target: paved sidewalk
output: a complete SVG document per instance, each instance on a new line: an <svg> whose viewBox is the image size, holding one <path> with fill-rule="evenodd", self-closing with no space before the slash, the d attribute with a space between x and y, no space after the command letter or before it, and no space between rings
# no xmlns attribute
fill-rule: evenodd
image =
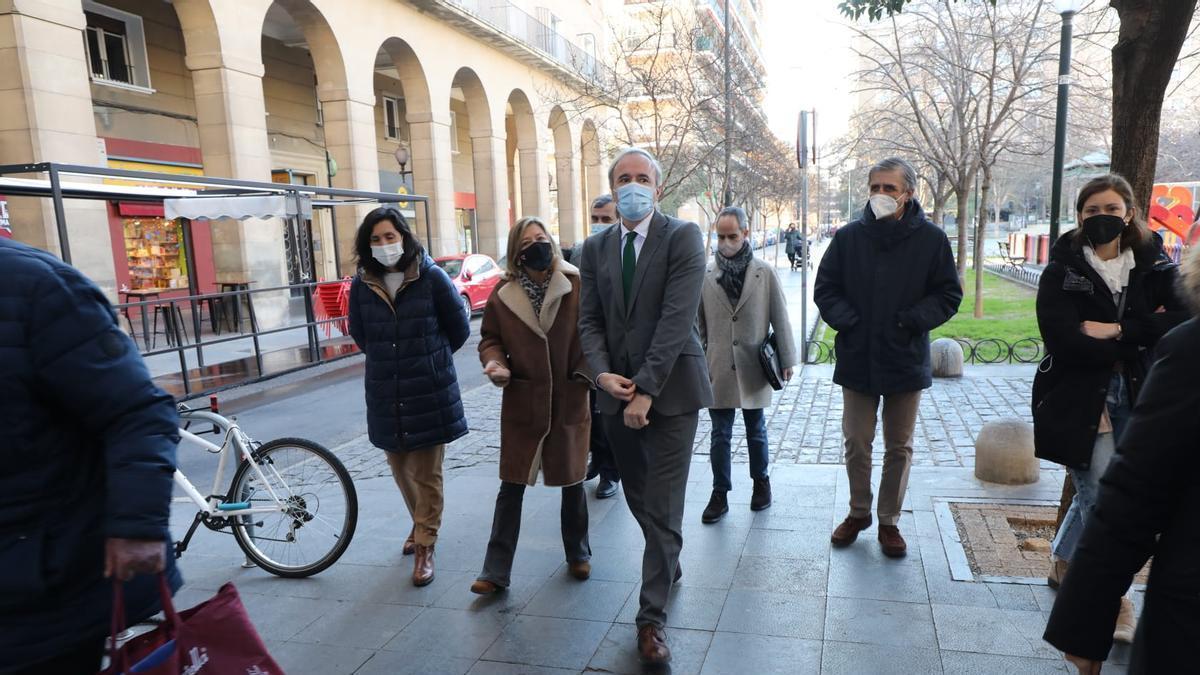
<svg viewBox="0 0 1200 675"><path fill-rule="evenodd" d="M355 476L360 502L359 530L342 560L314 578L293 581L238 567L243 558L231 537L200 531L180 564L187 581L178 602L184 608L209 597L225 581L234 581L271 651L291 675L661 673L718 675L944 673L1068 673L1060 654L1040 639L1054 596L1042 583L971 575L949 507L949 502L1047 504L1058 500L1063 472L1044 464L1040 483L1013 488L983 483L973 478L973 439L982 423L1001 416L1028 419L1032 366L969 366L963 379L939 381L923 396L902 530L909 541L909 556L899 562L881 556L873 526L849 549L832 550L829 531L845 514L850 490L841 463L840 397L828 366L809 367L777 396L768 418L775 505L753 514L743 435L737 432L731 512L719 525L702 525L699 518L711 490L707 415L702 414L687 495L681 581L672 592L667 635L676 659L669 670L644 671L635 658L635 625L643 541L622 496L597 502L588 487L593 576L585 583L568 577L559 534L559 491L538 487L526 492L520 543L514 565L513 585L505 594L481 599L467 590L482 566L497 488L500 392L489 384L463 392L472 433L448 447L446 458L446 512L437 551L437 579L425 589L410 585L412 559L399 554L411 524L383 457L362 435L333 447ZM1121 673L1129 650L1116 649L1104 672ZM190 515L180 510L173 519L173 532L182 535ZM311 416L311 409L282 409L279 415ZM798 288L798 275L782 271L788 288ZM789 294L798 320L799 293Z"/></svg>
<svg viewBox="0 0 1200 675"><path fill-rule="evenodd" d="M702 526L699 516L712 485L701 436L690 476L684 530L683 579L672 595L668 635L676 657L671 673L1067 673L1061 657L1039 638L1054 596L1044 585L952 580L957 532L937 514L946 501L989 499L1043 504L1058 498L1062 472L1043 471L1041 482L1027 487L996 487L973 479L968 440L981 420L1023 412L1030 378L1009 369L975 369L960 381L939 380L926 398L902 527L911 545L908 558L897 562L881 556L872 527L848 550L831 550L828 537L848 502L848 484L837 458L837 401L826 371L814 367L783 391L772 414L774 507L758 514L749 511L749 480L743 464L736 466L730 513L720 525ZM594 572L590 582L576 582L566 574L558 528L559 499L555 489L528 490L512 589L503 595L481 599L467 590L482 564L497 486L497 397L486 386L466 394L473 433L450 447L447 458L445 521L437 550L437 580L424 590L410 586L411 560L399 554L410 523L381 453L360 438L336 448L355 474L362 506L354 543L338 564L312 579L289 580L238 567L242 557L230 537L200 531L181 563L187 582L179 603L185 607L210 596L224 581L235 581L262 635L288 673L313 675L407 673L640 673L633 648L642 537L622 498L589 502ZM176 533L186 525L186 513L176 514ZM1127 660L1123 649L1113 659Z"/></svg>

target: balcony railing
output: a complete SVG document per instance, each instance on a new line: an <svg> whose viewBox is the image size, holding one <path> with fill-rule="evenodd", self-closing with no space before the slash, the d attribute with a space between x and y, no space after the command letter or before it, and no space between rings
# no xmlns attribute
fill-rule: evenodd
<svg viewBox="0 0 1200 675"><path fill-rule="evenodd" d="M597 59L597 55L582 48L539 19L506 0L443 0L449 4L457 7L512 39L540 53L551 60L589 80L598 81L607 77L609 69Z"/></svg>

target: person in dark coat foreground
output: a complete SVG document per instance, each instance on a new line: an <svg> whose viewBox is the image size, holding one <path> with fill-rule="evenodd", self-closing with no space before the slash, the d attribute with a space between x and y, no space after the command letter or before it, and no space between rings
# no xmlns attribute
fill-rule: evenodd
<svg viewBox="0 0 1200 675"><path fill-rule="evenodd" d="M1094 507L1099 478L1103 475L1145 379L1152 349L1166 332L1191 316L1174 291L1177 266L1165 256L1160 237L1149 231L1135 206L1132 188L1122 176L1113 174L1092 178L1080 191L1075 204L1080 227L1061 236L1051 250L1051 260L1040 279L1037 301L1038 324L1048 353L1035 374L1032 398L1036 456L1066 465L1076 492L1053 541L1049 585L1056 589L1067 570L1087 518ZM1116 629L1116 640L1130 642L1134 637L1135 619L1132 602L1126 598Z"/></svg>
<svg viewBox="0 0 1200 675"><path fill-rule="evenodd" d="M897 529L912 459L912 438L922 390L932 386L929 332L955 316L963 295L947 236L927 219L914 194L917 173L906 160L891 157L874 166L868 174L870 201L861 218L838 230L820 263L813 295L824 321L836 331L834 382L842 387L844 403L842 423L850 488L850 513L830 537L834 546L847 546L872 524L872 448L881 398L885 452L876 510L879 518L878 538L883 552L892 558L906 555L906 543Z"/></svg>
<svg viewBox="0 0 1200 675"><path fill-rule="evenodd" d="M169 551L169 515L178 440L178 419L173 398L155 386L132 340L120 329L111 306L98 288L77 270L47 253L7 239L0 239L0 436L0 636L0 672L14 674L94 675L98 669L110 623L113 577L124 581L127 626L159 611L159 584L154 574L165 571L170 589L179 589L182 581Z"/></svg>
<svg viewBox="0 0 1200 675"><path fill-rule="evenodd" d="M464 345L470 333L469 319L450 278L425 252L400 212L392 207L381 207L367 214L356 235L356 251L361 273L352 281L349 306L349 330L355 342L366 357L365 384L368 434L371 443L385 451L387 460L414 524L402 552L415 554L413 582L416 586L428 585L434 578L434 550L440 526L444 500L442 472L445 445L469 433L452 354Z"/></svg>
<svg viewBox="0 0 1200 675"><path fill-rule="evenodd" d="M1113 631L1124 592L1150 557L1154 558L1128 672L1132 674L1196 672L1195 648L1200 642L1200 483L1197 479L1200 455L1200 318L1192 318L1160 339L1154 362L1106 473L1101 478L1098 498L1057 596L1044 636L1048 642L1065 652L1082 674L1097 674L1113 643ZM1196 317L1200 317L1200 248L1192 248L1182 270L1180 289Z"/></svg>

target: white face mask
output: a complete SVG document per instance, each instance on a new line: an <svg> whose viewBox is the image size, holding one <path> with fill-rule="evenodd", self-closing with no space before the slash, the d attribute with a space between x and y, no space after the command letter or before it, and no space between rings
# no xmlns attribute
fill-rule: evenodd
<svg viewBox="0 0 1200 675"><path fill-rule="evenodd" d="M376 260L386 268L391 268L398 262L403 255L404 251L402 241L380 246L371 246L372 256Z"/></svg>
<svg viewBox="0 0 1200 675"><path fill-rule="evenodd" d="M899 204L896 199L888 195L880 193L880 194L871 195L869 202L872 211L877 219L889 218L899 209Z"/></svg>
<svg viewBox="0 0 1200 675"><path fill-rule="evenodd" d="M734 243L726 241L721 241L718 245L718 249L721 254L722 255L727 258L733 258L739 253L742 248L743 244L742 242Z"/></svg>

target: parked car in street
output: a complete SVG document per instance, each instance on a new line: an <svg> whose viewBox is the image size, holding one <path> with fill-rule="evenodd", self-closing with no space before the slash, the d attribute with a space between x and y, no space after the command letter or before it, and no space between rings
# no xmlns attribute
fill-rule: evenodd
<svg viewBox="0 0 1200 675"><path fill-rule="evenodd" d="M481 254L460 254L435 258L435 264L444 270L451 279L468 314L481 310L485 307L492 292L503 276L503 270L491 257Z"/></svg>

